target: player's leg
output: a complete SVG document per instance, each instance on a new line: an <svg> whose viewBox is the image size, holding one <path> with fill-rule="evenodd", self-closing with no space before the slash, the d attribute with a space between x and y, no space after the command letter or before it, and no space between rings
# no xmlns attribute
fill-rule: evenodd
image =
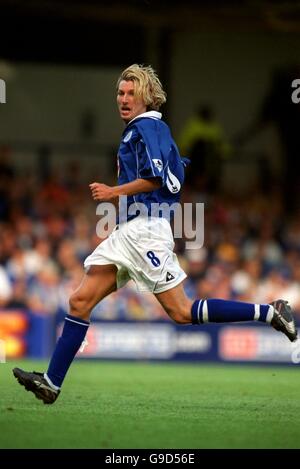
<svg viewBox="0 0 300 469"><path fill-rule="evenodd" d="M117 284L116 286L117 266L111 264L111 265L91 265L86 273L85 273L79 286L72 294L69 300L70 310L70 314L85 321L89 320L91 312L95 305L112 292L116 290Z"/></svg>
<svg viewBox="0 0 300 469"><path fill-rule="evenodd" d="M201 324L211 322L226 322L258 321L271 324L276 329L281 331L292 341L296 340L297 332L291 309L285 300L278 300L268 304L258 304L218 299L198 299L193 302L186 297L183 287L183 281L186 276L179 263L177 257L172 250L173 236L168 222L164 219L155 219L138 226L138 232L142 234L142 240L140 244L136 241L132 244L131 253L138 251L137 264L143 259L142 269L132 272L132 276L137 283L142 285L143 290L153 291L157 298L171 318L179 324Z"/></svg>
<svg viewBox="0 0 300 469"><path fill-rule="evenodd" d="M54 352L52 356L46 376L55 386L61 387L64 378L68 369L84 339L89 325L89 320L91 312L95 305L105 297L116 289L116 280L117 268L113 265L95 265L90 267L86 274L84 275L80 285L71 296L69 301L70 307L70 314L66 316L64 327L61 336L58 341Z"/></svg>
<svg viewBox="0 0 300 469"><path fill-rule="evenodd" d="M164 292L155 294L156 297L166 312L170 317L174 321L179 324L192 324L192 318L191 311L193 303L186 295L183 287L183 283L182 283Z"/></svg>
<svg viewBox="0 0 300 469"><path fill-rule="evenodd" d="M116 281L117 269L115 265L92 265L84 276L80 285L70 298L70 313L66 316L62 334L57 343L47 371L44 375L36 372L32 373L25 372L17 368L13 370L14 374L21 384L28 390L32 391L35 395L46 403L53 403L56 399L66 374L79 348L84 340L89 324L89 320L91 311L96 304L109 294L116 289Z"/></svg>
<svg viewBox="0 0 300 469"><path fill-rule="evenodd" d="M296 340L297 336L297 332L291 309L285 300L278 300L268 304L255 304L228 300L216 299L198 300L192 301L186 298L182 283L166 291L156 294L156 297L170 317L176 322L180 324L200 324L212 322L238 322L255 320L271 324L277 330L281 331L292 341Z"/></svg>

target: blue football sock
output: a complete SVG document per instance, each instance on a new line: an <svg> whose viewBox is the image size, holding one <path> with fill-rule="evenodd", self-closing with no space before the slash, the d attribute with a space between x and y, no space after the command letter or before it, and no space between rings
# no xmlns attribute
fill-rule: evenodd
<svg viewBox="0 0 300 469"><path fill-rule="evenodd" d="M274 307L268 304L254 304L235 301L216 299L210 299L206 300L197 300L193 303L191 312L192 314L192 324L197 324L209 322L230 322L251 321L253 320L270 323L274 313Z"/></svg>
<svg viewBox="0 0 300 469"><path fill-rule="evenodd" d="M57 343L53 354L45 377L49 379L51 384L60 388L67 372L79 348L84 340L88 328L90 323L89 322L70 315L66 315L65 322L62 334Z"/></svg>

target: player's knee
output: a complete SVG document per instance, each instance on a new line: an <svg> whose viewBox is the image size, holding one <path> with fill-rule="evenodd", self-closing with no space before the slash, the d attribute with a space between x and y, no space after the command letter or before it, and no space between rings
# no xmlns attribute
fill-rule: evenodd
<svg viewBox="0 0 300 469"><path fill-rule="evenodd" d="M91 308L88 303L88 302L85 298L80 295L76 293L73 293L69 299L70 313L72 315L85 320L89 319Z"/></svg>

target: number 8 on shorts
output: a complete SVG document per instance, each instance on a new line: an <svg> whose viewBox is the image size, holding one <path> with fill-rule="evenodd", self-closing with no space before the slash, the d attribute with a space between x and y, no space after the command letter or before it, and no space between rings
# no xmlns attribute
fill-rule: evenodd
<svg viewBox="0 0 300 469"><path fill-rule="evenodd" d="M160 260L156 257L154 252L152 251L148 251L147 253L147 257L150 259L153 266L156 267L160 266Z"/></svg>

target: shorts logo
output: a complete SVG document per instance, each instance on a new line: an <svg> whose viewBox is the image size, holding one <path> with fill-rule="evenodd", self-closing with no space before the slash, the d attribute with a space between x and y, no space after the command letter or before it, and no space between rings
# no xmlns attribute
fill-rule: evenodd
<svg viewBox="0 0 300 469"><path fill-rule="evenodd" d="M153 162L155 167L159 170L160 173L163 169L163 164L161 160L159 159L152 159Z"/></svg>
<svg viewBox="0 0 300 469"><path fill-rule="evenodd" d="M166 276L166 280L167 282L173 280L175 278L171 273L167 272Z"/></svg>
<svg viewBox="0 0 300 469"><path fill-rule="evenodd" d="M127 142L131 139L132 135L132 131L129 131L124 138L123 141L124 142L126 143Z"/></svg>

